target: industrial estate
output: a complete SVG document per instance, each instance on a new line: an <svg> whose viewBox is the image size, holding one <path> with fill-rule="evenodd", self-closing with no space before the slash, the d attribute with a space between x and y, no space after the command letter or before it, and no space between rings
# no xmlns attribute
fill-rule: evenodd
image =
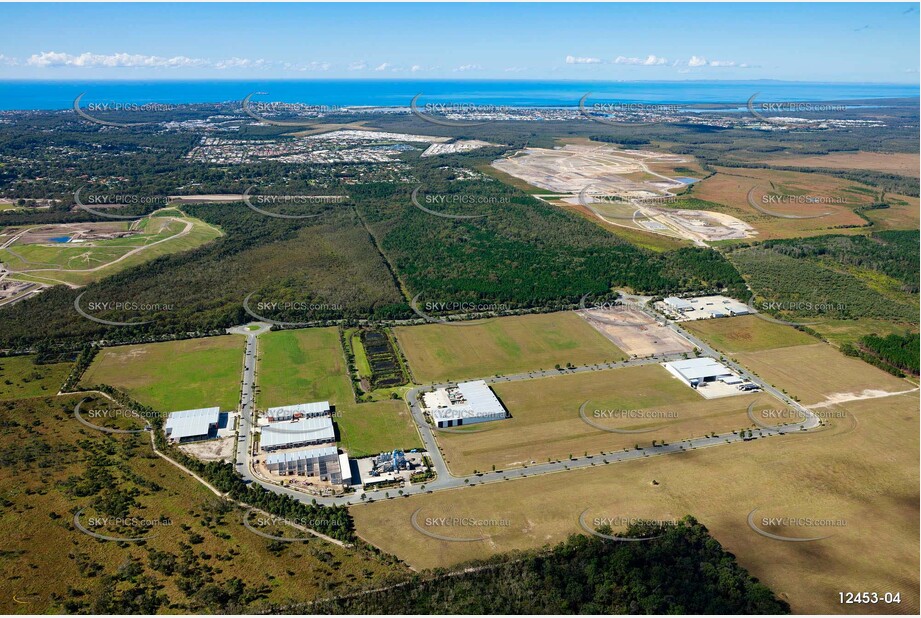
<svg viewBox="0 0 921 618"><path fill-rule="evenodd" d="M919 100L916 85L839 82L830 78L861 63L836 62L821 82L769 80L773 58L730 60L694 49L680 58L584 35L586 28L621 23L602 5L540 8L564 27L539 44L501 26L538 63L541 48L583 47L617 52L556 52L555 81L472 79L490 72L531 75L523 62L460 65L453 80L435 79L436 61L294 59L330 31L358 49L390 50L400 35L447 63L432 41L485 7L401 11L403 22L356 5L353 30L290 5L195 10L187 26L246 45L286 48L288 62L173 53L156 55L48 52L48 37L19 61L0 46L0 73L19 74L0 110L0 605L5 614L593 615L918 614L921 609L919 565L919 228ZM851 29L854 40L886 29L895 41L913 9L882 4L869 14L857 5L768 11L732 31L769 24ZM76 28L92 28L149 41L161 19L116 4L104 11L45 10L42 28L67 13ZM675 5L647 13L643 38L680 47L684 29L718 42L716 12L704 23ZM469 27L470 57L494 44L482 19ZM888 67L886 41L857 47ZM544 32L521 9L487 7L519 16L522 30ZM221 80L164 80L190 71L214 72ZM109 70L136 80L94 81L88 77ZM79 82L44 79L86 69ZM7 41L27 36L14 19ZM312 79L268 79L281 70Z"/></svg>

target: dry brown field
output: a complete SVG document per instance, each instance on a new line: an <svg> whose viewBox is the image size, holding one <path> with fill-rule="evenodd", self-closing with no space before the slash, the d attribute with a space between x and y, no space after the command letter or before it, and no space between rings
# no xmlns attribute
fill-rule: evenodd
<svg viewBox="0 0 921 618"><path fill-rule="evenodd" d="M919 547L918 398L917 394L850 402L836 408L843 416L816 433L787 435L665 456L391 500L351 508L360 534L386 551L393 552L416 567L445 566L510 550L547 547L581 531L578 516L587 509L587 522L599 518L675 519L691 513L755 576L768 585L798 613L893 613L915 615L919 610ZM413 528L409 520L416 511L419 517L473 517L500 524L472 529L438 530L445 536L485 536L484 541L448 542L427 537ZM901 592L900 605L840 605L841 591ZM831 518L845 525L834 527L770 526L761 521L762 517ZM755 509L755 525L770 533L792 537L832 535L814 542L783 542L761 536L748 526L748 515Z"/></svg>
<svg viewBox="0 0 921 618"><path fill-rule="evenodd" d="M469 433L439 432L437 438L451 472L458 475L521 467L532 464L634 448L651 446L651 441L670 442L702 436L714 432L722 434L752 426L747 414L747 405L766 398L764 394L747 394L708 400L656 364L494 384L493 389L512 416L508 419L486 423ZM609 429L638 433L621 433L595 428L592 424ZM582 419L583 412L590 422Z"/></svg>
<svg viewBox="0 0 921 618"><path fill-rule="evenodd" d="M871 170L915 177L919 177L919 166L921 166L921 155L916 153L847 152L849 153L833 153L822 155L772 159L763 161L768 164L779 166L821 168L844 170Z"/></svg>

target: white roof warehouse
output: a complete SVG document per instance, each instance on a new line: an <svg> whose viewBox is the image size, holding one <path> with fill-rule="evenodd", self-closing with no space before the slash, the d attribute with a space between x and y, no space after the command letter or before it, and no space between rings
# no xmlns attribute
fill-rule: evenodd
<svg viewBox="0 0 921 618"><path fill-rule="evenodd" d="M220 419L220 407L211 407L209 408L197 409L173 412L168 417L164 427L165 434L173 442L181 442L206 439L210 436L212 429L216 430Z"/></svg>
<svg viewBox="0 0 921 618"><path fill-rule="evenodd" d="M430 410L433 422L440 428L504 419L507 417L507 412L494 393L483 380L467 382L459 383L456 388L461 400L447 407L434 408Z"/></svg>
<svg viewBox="0 0 921 618"><path fill-rule="evenodd" d="M706 357L668 362L663 364L668 371L689 385L694 386L700 383L726 379L730 380L738 378L727 367L712 358Z"/></svg>
<svg viewBox="0 0 921 618"><path fill-rule="evenodd" d="M300 418L306 418L326 415L331 413L331 407L328 401L315 402L268 408L265 415L267 419L271 422L290 420Z"/></svg>
<svg viewBox="0 0 921 618"><path fill-rule="evenodd" d="M270 423L261 429L260 448L265 451L270 451L301 446L330 443L335 442L335 432L332 419L328 416L304 418L291 422Z"/></svg>

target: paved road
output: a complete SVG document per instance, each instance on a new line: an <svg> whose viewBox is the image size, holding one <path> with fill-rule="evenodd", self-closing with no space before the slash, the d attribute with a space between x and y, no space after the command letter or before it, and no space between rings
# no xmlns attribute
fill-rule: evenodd
<svg viewBox="0 0 921 618"><path fill-rule="evenodd" d="M438 478L421 485L411 485L402 489L402 495L411 495L459 488L614 463L642 458L682 452L810 429L819 426L820 422L817 415L733 362L727 360L726 364L744 378L758 385L766 392L805 415L804 422L775 429L762 428L752 430L752 438L733 433L688 439L660 446L618 451L554 462L547 462L509 470L502 470L458 477L451 475L437 446L434 434L437 430L427 424L418 401L422 392L445 384L418 386L407 392L406 399L426 450L431 459ZM255 356L256 336L268 328L257 331L235 330L247 334L247 343L241 403L241 438L237 451L238 471L250 482L255 482L276 493L290 496L303 502L314 502L327 505L346 505L398 496L400 490L394 489L348 494L338 497L320 497L265 482L252 474L247 456L251 438L250 422L252 417L255 374ZM683 353L654 357L582 366L569 369L535 371L505 376L483 378L489 384L535 379L594 371L615 370L619 368L652 364L683 358ZM669 327L696 346L706 355L719 358L719 353L675 323L667 322ZM663 319L640 302L637 306L654 318Z"/></svg>
<svg viewBox="0 0 921 618"><path fill-rule="evenodd" d="M242 376L241 398L239 408L240 416L238 426L238 437L236 449L235 463L238 471L252 481L249 469L249 457L252 441L252 426L254 407L255 373L257 346L257 336L269 330L270 326L266 324L258 323L256 324L228 329L228 333L246 335L246 340ZM255 330L250 330L248 326L257 326Z"/></svg>

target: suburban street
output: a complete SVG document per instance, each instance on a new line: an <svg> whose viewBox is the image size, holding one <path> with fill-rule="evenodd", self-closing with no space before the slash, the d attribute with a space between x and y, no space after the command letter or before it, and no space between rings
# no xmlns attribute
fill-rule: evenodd
<svg viewBox="0 0 921 618"><path fill-rule="evenodd" d="M776 428L754 428L750 438L740 432L687 439L663 445L586 456L510 469L464 476L452 476L437 445L434 428L426 422L419 400L422 392L448 384L433 384L415 387L408 391L405 398L437 477L427 483L394 489L352 493L336 497L320 497L266 482L255 476L250 467L251 430L254 407L256 348L258 335L268 330L268 325L260 324L260 329L251 331L245 326L230 331L247 336L242 385L240 430L236 456L237 469L248 482L255 482L276 493L286 495L306 503L315 502L326 505L349 505L403 496L440 491L578 469L682 452L812 429L820 425L819 416L727 358L724 362L731 369L783 403L801 412L806 417L803 422ZM588 365L571 368L534 371L505 376L493 376L481 378L489 384L528 380L595 371L611 371L623 368L655 364L684 358L684 353ZM719 353L676 323L667 321L668 327L700 349L703 355L719 359ZM642 303L637 303L637 307L656 319L662 319Z"/></svg>

